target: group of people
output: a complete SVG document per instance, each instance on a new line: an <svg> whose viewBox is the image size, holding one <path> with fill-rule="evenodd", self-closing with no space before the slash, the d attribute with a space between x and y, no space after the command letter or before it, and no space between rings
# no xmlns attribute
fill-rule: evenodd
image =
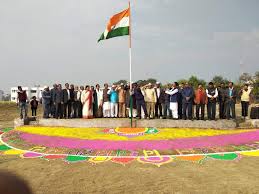
<svg viewBox="0 0 259 194"><path fill-rule="evenodd" d="M245 119L248 115L248 108L251 97L251 89L246 85L238 92L231 81L226 87L223 83L216 87L212 82L208 82L208 86L205 90L201 84L195 89L188 83L179 84L176 82L169 84L165 87L161 87L161 84L158 82L154 85L150 83L142 87L138 83L133 83L131 88L129 84L124 85L123 83L116 85L115 84L110 87L106 83L102 89L98 83L96 86L76 86L66 83L64 88L59 84L54 84L52 89L46 86L42 92L43 118L67 119L72 118L83 118L87 119L96 118L124 118L128 117L152 119L157 118L165 119L168 118L176 119L205 120L205 107L207 107L207 116L208 120L216 120L216 104L219 103L219 119L236 119L235 105L238 96L241 96L242 111L242 115ZM22 117L22 110L26 108L26 101L27 97L25 92L19 87L17 99L21 109L21 119ZM36 116L38 102L34 96L30 102L32 111L32 116ZM196 110L194 114L194 106Z"/></svg>

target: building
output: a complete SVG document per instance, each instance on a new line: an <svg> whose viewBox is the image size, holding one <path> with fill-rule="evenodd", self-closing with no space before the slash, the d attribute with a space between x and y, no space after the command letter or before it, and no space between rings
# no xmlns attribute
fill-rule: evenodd
<svg viewBox="0 0 259 194"><path fill-rule="evenodd" d="M41 94L43 90L43 87L22 87L23 90L25 90L29 99L33 97L33 96L37 96L35 97L39 100L41 98ZM13 102L17 102L17 94L18 88L16 87L12 87L11 90L11 101Z"/></svg>
<svg viewBox="0 0 259 194"><path fill-rule="evenodd" d="M0 91L0 101L3 101L4 95L4 93L1 89Z"/></svg>

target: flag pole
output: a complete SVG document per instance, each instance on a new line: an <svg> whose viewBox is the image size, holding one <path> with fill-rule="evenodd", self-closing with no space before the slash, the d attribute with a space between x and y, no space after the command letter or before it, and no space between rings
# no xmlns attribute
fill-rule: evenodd
<svg viewBox="0 0 259 194"><path fill-rule="evenodd" d="M129 3L129 63L130 79L130 112L131 118L130 116L131 124L131 129L133 125L133 110L132 112L133 106L133 101L131 93L132 91L132 59L131 44L131 34L132 36L131 31L131 9L130 0Z"/></svg>

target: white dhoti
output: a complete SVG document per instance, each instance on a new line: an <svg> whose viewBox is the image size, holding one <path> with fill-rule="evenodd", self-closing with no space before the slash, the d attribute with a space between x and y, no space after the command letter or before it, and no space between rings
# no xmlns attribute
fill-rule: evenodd
<svg viewBox="0 0 259 194"><path fill-rule="evenodd" d="M103 105L103 117L110 117L111 115L111 107L110 102L104 102Z"/></svg>
<svg viewBox="0 0 259 194"><path fill-rule="evenodd" d="M178 117L178 103L176 102L170 102L170 108L172 111L172 117L177 119Z"/></svg>
<svg viewBox="0 0 259 194"><path fill-rule="evenodd" d="M111 109L111 117L117 117L118 115L118 103L111 103L113 102L110 103Z"/></svg>
<svg viewBox="0 0 259 194"><path fill-rule="evenodd" d="M137 115L137 109L132 109L132 116L134 119ZM131 116L131 113L130 108L127 108L127 110L129 114L128 113L130 119Z"/></svg>

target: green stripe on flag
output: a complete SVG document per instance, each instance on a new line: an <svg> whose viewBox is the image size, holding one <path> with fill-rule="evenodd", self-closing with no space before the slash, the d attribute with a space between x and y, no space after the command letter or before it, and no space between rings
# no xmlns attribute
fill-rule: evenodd
<svg viewBox="0 0 259 194"><path fill-rule="evenodd" d="M106 38L104 37L104 33L103 33L98 41L98 42L105 39L108 39L116 37L121 36L129 35L129 27L122 27L115 29L111 31L108 33Z"/></svg>

